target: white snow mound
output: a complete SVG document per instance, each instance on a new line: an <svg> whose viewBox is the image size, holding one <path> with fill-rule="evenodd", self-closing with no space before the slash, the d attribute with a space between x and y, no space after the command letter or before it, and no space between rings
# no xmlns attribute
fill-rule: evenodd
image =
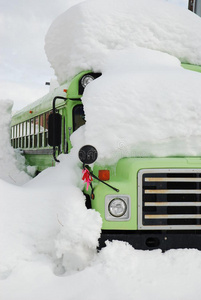
<svg viewBox="0 0 201 300"><path fill-rule="evenodd" d="M108 56L106 61L102 68L102 76L91 83L86 87L83 97L83 102L87 121L82 130L78 130L72 137L73 146L79 148L86 144L94 145L97 149L99 154L98 161L101 164L111 164L117 162L121 157L152 156L166 156L201 155L201 104L200 100L201 88L201 74L183 69L180 65L180 60L165 53L138 47L134 50L112 50Z"/></svg>
<svg viewBox="0 0 201 300"><path fill-rule="evenodd" d="M201 65L201 41L200 37L201 27L201 20L198 16L183 8L161 0L89 0L72 7L56 19L52 24L46 36L45 48L48 59L54 70L59 82L62 83L81 71L86 70L101 71L101 64L107 55L108 50L118 49L119 50L131 48L138 46L161 51L168 53L176 57L181 61Z"/></svg>
<svg viewBox="0 0 201 300"><path fill-rule="evenodd" d="M1 113L0 124L0 178L10 183L20 185L30 180L31 177L27 174L27 168L25 164L25 158L12 148L10 142L10 130L11 112L13 104L12 100L0 100L0 109Z"/></svg>

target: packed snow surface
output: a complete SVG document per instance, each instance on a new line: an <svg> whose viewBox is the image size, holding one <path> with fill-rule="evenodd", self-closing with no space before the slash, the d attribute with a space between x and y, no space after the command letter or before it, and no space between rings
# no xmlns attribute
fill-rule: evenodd
<svg viewBox="0 0 201 300"><path fill-rule="evenodd" d="M199 17L186 9L172 4L162 0L93 0L88 0L72 7L56 19L52 24L46 36L46 41L45 48L48 59L54 69L60 83L64 82L81 71L86 70L102 71L102 67L101 62L104 62L109 50L135 49L138 46L169 53L184 62L201 65L201 41L200 37L201 27L201 21Z"/></svg>

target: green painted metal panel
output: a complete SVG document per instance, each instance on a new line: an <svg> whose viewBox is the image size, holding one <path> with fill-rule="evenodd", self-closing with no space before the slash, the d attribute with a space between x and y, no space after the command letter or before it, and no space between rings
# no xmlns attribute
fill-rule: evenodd
<svg viewBox="0 0 201 300"><path fill-rule="evenodd" d="M68 88L67 94L67 98L72 99L76 99L81 98L82 95L79 94L79 82L81 78L85 75L89 73L91 73L91 71L84 71L80 73L74 77L69 87Z"/></svg>
<svg viewBox="0 0 201 300"><path fill-rule="evenodd" d="M192 70L190 71L200 72L201 74L201 66L197 65L188 64L186 63L182 63L181 66L185 69Z"/></svg>
<svg viewBox="0 0 201 300"><path fill-rule="evenodd" d="M35 166L39 172L40 172L49 167L51 167L55 166L55 163L52 155L47 155L35 154L28 154L30 155L25 155L26 161L27 164L31 166Z"/></svg>

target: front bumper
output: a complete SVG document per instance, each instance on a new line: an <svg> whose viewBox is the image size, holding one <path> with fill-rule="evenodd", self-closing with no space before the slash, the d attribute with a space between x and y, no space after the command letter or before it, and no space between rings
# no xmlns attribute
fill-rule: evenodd
<svg viewBox="0 0 201 300"><path fill-rule="evenodd" d="M160 249L164 251L171 249L188 248L193 248L201 250L201 231L195 231L197 230L191 231L157 231L153 232L147 231L125 231L115 230L117 231L111 230L103 230L100 237L99 242L99 249L105 247L105 243L108 239L110 241L117 240L127 242L135 248L135 249L148 250Z"/></svg>

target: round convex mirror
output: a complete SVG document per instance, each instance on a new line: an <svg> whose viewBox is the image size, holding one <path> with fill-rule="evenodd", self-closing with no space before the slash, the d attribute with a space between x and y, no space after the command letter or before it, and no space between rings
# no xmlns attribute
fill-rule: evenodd
<svg viewBox="0 0 201 300"><path fill-rule="evenodd" d="M95 147L94 147L90 145L86 145L84 146L79 150L79 154L78 155L81 162L85 164L90 164L96 161L97 157L98 157L98 153Z"/></svg>

